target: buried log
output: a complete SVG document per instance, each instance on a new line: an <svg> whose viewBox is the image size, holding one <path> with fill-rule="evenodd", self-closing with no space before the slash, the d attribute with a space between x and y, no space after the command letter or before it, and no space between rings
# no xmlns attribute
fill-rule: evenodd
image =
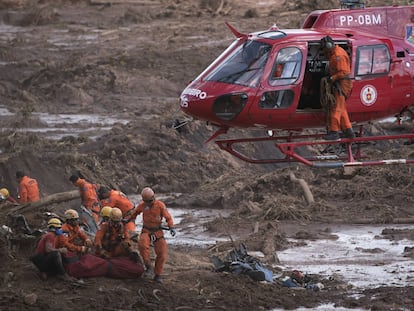
<svg viewBox="0 0 414 311"><path fill-rule="evenodd" d="M314 202L313 194L312 193L307 182L303 179L298 179L291 171L290 176L290 180L294 182L298 182L302 188L306 200L308 204L309 205Z"/></svg>
<svg viewBox="0 0 414 311"><path fill-rule="evenodd" d="M72 191L57 193L53 194L40 199L39 201L29 203L25 203L21 205L15 206L7 211L6 209L1 210L7 212L7 215L18 213L23 213L35 209L57 203L69 201L79 198L79 190L74 190Z"/></svg>

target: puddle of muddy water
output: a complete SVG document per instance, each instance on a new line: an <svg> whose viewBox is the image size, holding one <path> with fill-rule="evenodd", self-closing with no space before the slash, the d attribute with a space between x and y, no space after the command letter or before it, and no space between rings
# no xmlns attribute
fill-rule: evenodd
<svg viewBox="0 0 414 311"><path fill-rule="evenodd" d="M226 241L229 239L225 237L216 236L209 234L205 229L204 224L217 217L218 213L217 210L193 209L170 208L167 203L167 207L174 221L174 224L177 225L177 235L172 238L168 232L165 236L169 244L176 245L185 245L207 247L214 244L218 241ZM127 195L135 204L139 203L141 199L141 195ZM142 228L142 216L140 215L136 218L137 229L138 231ZM168 201L169 195L157 195L158 199L165 202ZM224 217L228 216L230 212L220 210L221 215ZM181 194L175 194L171 196L177 197Z"/></svg>
<svg viewBox="0 0 414 311"><path fill-rule="evenodd" d="M387 226L336 226L331 233L337 236L337 240L325 239L313 241L306 241L307 245L288 249L277 253L281 263L279 267L285 270L297 269L309 274L317 274L327 278L332 277L341 279L359 289L375 288L381 286L387 286L396 287L414 285L414 260L403 256L404 247L414 247L414 241L406 239L395 241L382 238L381 233L384 228L405 229L414 229L412 225L389 225ZM173 238L166 234L168 243L174 245L184 244L202 246L214 245L217 241L228 241L228 238L215 236L205 231L203 224L217 217L217 211L178 209L169 208L175 222L178 226L177 235ZM332 304L325 304L315 308L299 308L294 311L308 311L312 310L327 311L331 310L340 311L368 311L363 309L352 309L337 307ZM190 217L191 223L180 224L183 220L187 222ZM260 258L260 254L249 253ZM277 308L271 311L282 311ZM292 242L299 242L293 239Z"/></svg>
<svg viewBox="0 0 414 311"><path fill-rule="evenodd" d="M312 241L307 241L305 246L291 248L277 253L281 263L279 267L285 270L297 269L309 274L317 274L327 278L332 277L341 279L357 288L373 288L381 286L393 286L397 287L414 285L414 259L404 256L404 247L414 247L414 241L405 239L395 241L386 239L381 236L382 230L387 228L402 229L414 229L413 225L356 226L336 226L330 234L337 235L338 239L323 239ZM216 236L207 232L203 224L217 217L217 211L203 210L169 209L179 229L175 238L167 237L170 244L185 244L201 246L213 245L218 241L228 241L227 236ZM137 220L137 225L141 223L141 219ZM180 223L186 221L185 226ZM293 239L292 242L299 242Z"/></svg>
<svg viewBox="0 0 414 311"><path fill-rule="evenodd" d="M391 226L347 226L334 229L331 233L338 236L338 240L325 240L307 241L307 246L292 248L277 253L284 269L298 269L310 274L316 274L328 276L338 276L354 286L360 288L374 288L380 286L405 286L414 284L414 259L403 256L404 248L414 246L414 241L405 239L396 241L381 238L382 230ZM392 228L403 229L414 229L414 226L393 225Z"/></svg>
<svg viewBox="0 0 414 311"><path fill-rule="evenodd" d="M77 137L82 136L86 136L92 139L96 139L98 137L111 130L114 124L127 124L130 120L94 114L62 114L36 113L31 114L46 126L42 127L30 128L23 128L13 129L13 131L20 132L40 134L50 139L60 139L66 136L73 136ZM5 107L0 106L0 119L3 117L8 117L15 115L15 114L11 112Z"/></svg>

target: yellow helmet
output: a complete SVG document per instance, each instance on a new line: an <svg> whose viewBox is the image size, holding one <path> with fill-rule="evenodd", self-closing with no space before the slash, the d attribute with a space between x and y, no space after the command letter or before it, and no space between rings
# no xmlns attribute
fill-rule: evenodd
<svg viewBox="0 0 414 311"><path fill-rule="evenodd" d="M110 219L113 221L121 221L122 219L122 212L119 208L113 207L115 208L112 208L110 215Z"/></svg>
<svg viewBox="0 0 414 311"><path fill-rule="evenodd" d="M112 207L108 206L104 206L101 210L100 213L101 217L110 217L111 213Z"/></svg>
<svg viewBox="0 0 414 311"><path fill-rule="evenodd" d="M66 220L73 219L78 219L79 217L79 215L77 211L73 209L70 209L66 210L64 215Z"/></svg>
<svg viewBox="0 0 414 311"><path fill-rule="evenodd" d="M48 228L61 228L62 226L62 221L61 223L60 219L56 218L50 218L48 221Z"/></svg>
<svg viewBox="0 0 414 311"><path fill-rule="evenodd" d="M9 197L9 193L8 189L4 188L2 188L1 190L0 188L0 193L3 197L7 199Z"/></svg>

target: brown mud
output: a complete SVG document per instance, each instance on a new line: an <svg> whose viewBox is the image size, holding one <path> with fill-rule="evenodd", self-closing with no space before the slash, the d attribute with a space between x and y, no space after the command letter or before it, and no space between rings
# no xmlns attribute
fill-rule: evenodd
<svg viewBox="0 0 414 311"><path fill-rule="evenodd" d="M311 169L300 164L278 165L252 165L241 162L221 151L213 144L203 143L215 130L198 121L190 122L179 131L172 128L173 120L186 118L179 111L179 96L186 84L204 69L234 38L223 22L228 21L243 33L266 29L275 23L281 28L298 27L311 10L337 8L337 1L258 1L205 0L79 1L0 0L0 108L6 108L11 114L1 113L2 129L0 135L0 185L16 193L15 171L21 169L39 181L42 196L74 190L68 179L73 172L80 171L88 180L116 188L135 196L146 186L152 186L159 194L171 194L166 202L170 208L215 209L218 218L204 226L206 230L219 236L233 236L236 244L244 242L249 250L264 252L263 264L272 265L277 261L276 252L291 246L286 239L308 232L303 241L327 237L321 231L322 224L387 224L391 229L383 234L385 238L414 240L414 231L391 231L394 223L412 223L414 218L413 175L412 167L402 165L361 168L348 175L338 169ZM15 241L21 247L11 247L3 237L0 246L1 267L0 310L258 310L312 308L328 303L338 306L368 310L412 310L414 303L414 280L406 287L383 286L373 289L354 289L339 280L316 276L326 287L321 291L293 290L280 285L255 282L248 277L214 272L209 258L214 254L224 254L233 248L231 243L209 248L193 246L171 246L162 286L146 279L118 280L104 278L86 279L83 284L66 284L53 279L42 282L28 258L33 248L33 242ZM66 135L58 140L32 130L46 127L57 130L39 118L39 113L98 115L126 120L127 124L117 123L108 131L103 130L104 124L89 130L88 135ZM365 147L363 151L372 156L400 158L413 156L414 145L403 145L400 140ZM29 212L24 215L32 228L45 228L44 212L48 210L60 213L65 209L79 206L78 199ZM409 132L413 124L410 119L404 126L373 124L366 130L385 132ZM301 186L294 178L304 179L315 201L308 204ZM80 122L64 124L68 131L89 128ZM189 224L200 223L188 215L178 227L183 230ZM2 207L2 224L7 224L7 208ZM390 4L385 1L367 1L368 5ZM231 217L219 217L222 210L230 211Z"/></svg>

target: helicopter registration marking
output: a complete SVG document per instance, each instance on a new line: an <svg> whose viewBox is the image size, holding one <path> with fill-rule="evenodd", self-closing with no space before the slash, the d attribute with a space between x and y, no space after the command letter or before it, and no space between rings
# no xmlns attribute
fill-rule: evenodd
<svg viewBox="0 0 414 311"><path fill-rule="evenodd" d="M374 14L370 15L366 14L368 15L351 15L339 16L339 20L340 26L352 26L371 25L381 25L382 21L381 14Z"/></svg>
<svg viewBox="0 0 414 311"><path fill-rule="evenodd" d="M370 106L374 104L377 98L377 91L375 87L371 85L365 85L361 90L360 94L360 98L362 102L365 106Z"/></svg>

